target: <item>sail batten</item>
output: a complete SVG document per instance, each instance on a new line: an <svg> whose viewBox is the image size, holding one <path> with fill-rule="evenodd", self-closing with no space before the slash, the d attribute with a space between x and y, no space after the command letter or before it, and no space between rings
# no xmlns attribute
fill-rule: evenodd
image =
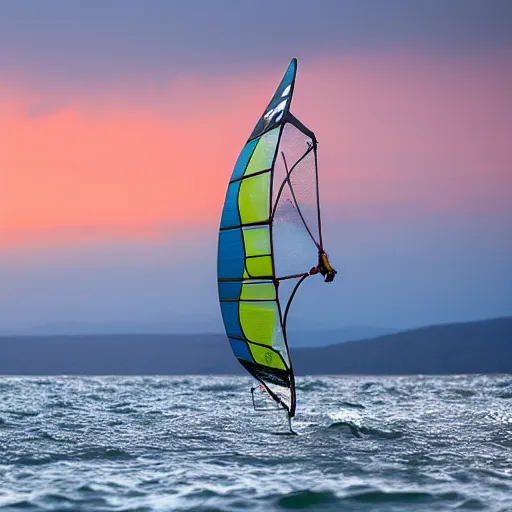
<svg viewBox="0 0 512 512"><path fill-rule="evenodd" d="M312 273L323 272L318 264L322 250L318 197L317 146L316 135L290 112L298 62L293 58L281 82L238 157L228 184L220 225L218 247L218 289L221 311L226 333L234 353L244 368L265 387L271 397L288 411L290 418L295 414L295 380L286 331L286 323L292 300L303 281ZM284 282L293 284L292 291L288 292Z"/></svg>

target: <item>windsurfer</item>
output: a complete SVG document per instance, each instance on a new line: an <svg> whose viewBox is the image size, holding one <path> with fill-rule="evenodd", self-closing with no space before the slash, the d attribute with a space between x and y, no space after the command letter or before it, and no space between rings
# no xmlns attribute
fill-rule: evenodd
<svg viewBox="0 0 512 512"><path fill-rule="evenodd" d="M325 277L325 282L332 282L334 279L337 272L330 264L327 255L324 251L319 251L319 258L317 267L312 268L309 273L311 275L319 273Z"/></svg>

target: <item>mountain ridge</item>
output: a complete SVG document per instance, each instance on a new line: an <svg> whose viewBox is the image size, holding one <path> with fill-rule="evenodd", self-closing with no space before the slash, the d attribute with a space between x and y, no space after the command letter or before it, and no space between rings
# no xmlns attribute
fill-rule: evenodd
<svg viewBox="0 0 512 512"><path fill-rule="evenodd" d="M233 354L224 334L189 334L177 335L155 334L108 334L102 335L0 336L0 374L18 375L23 374L87 374L96 375L119 374L127 375L144 374L177 375L190 374L246 374ZM292 358L296 374L404 374L425 373L429 374L458 373L512 373L512 316L485 320L428 326L358 341L347 341L322 347L292 348Z"/></svg>
<svg viewBox="0 0 512 512"><path fill-rule="evenodd" d="M31 327L12 329L0 328L0 336L16 336L20 337L31 336L57 336L64 335L68 336L83 335L95 336L114 335L168 335L172 336L195 335L224 335L222 326L218 329L205 322L200 323L199 329L196 322L194 332L190 327L180 329L176 324L161 322L152 323L148 322L117 322L95 323L91 324L75 322L54 322ZM326 346L333 343L365 339L381 335L401 331L398 329L369 326L358 326L354 325L337 329L328 328L324 329L314 328L304 329L292 328L288 330L288 337L292 347ZM310 339L319 339L314 343L310 343Z"/></svg>

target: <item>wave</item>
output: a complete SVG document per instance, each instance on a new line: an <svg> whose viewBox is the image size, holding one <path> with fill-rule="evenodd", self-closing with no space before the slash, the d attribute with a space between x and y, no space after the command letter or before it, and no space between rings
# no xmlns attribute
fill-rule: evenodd
<svg viewBox="0 0 512 512"><path fill-rule="evenodd" d="M317 491L305 490L303 491L296 491L280 497L277 501L276 505L283 509L301 509L303 510L309 508L313 510L316 510L318 506L334 504L340 501L334 492L330 491Z"/></svg>
<svg viewBox="0 0 512 512"><path fill-rule="evenodd" d="M430 503L436 501L454 501L462 498L457 492L438 493L440 494L422 491L385 491L377 489L373 489L346 496L343 501L348 502L357 502L370 504L374 506L381 504L405 504L409 504Z"/></svg>
<svg viewBox="0 0 512 512"><path fill-rule="evenodd" d="M25 510L23 509L29 510L33 510L35 509L35 505L29 501L25 499L22 499L22 500L5 503L5 504L0 506L0 510L4 509L5 510Z"/></svg>
<svg viewBox="0 0 512 512"><path fill-rule="evenodd" d="M312 380L314 381L300 382L296 382L296 389L299 391L313 391L327 389L330 387L329 384L321 380Z"/></svg>
<svg viewBox="0 0 512 512"><path fill-rule="evenodd" d="M98 447L77 452L61 453L31 454L24 454L17 457L10 458L7 462L11 464L15 464L27 466L33 466L44 465L57 462L66 461L77 461L75 462L96 460L100 461L105 460L131 460L137 457L121 449L105 447Z"/></svg>
<svg viewBox="0 0 512 512"><path fill-rule="evenodd" d="M131 407L117 407L115 406L111 408L108 410L112 413L117 414L134 414L138 412L137 410Z"/></svg>
<svg viewBox="0 0 512 512"><path fill-rule="evenodd" d="M212 383L210 384L202 385L197 388L197 391L220 392L233 392L241 390L241 385L237 383L230 384L226 383Z"/></svg>
<svg viewBox="0 0 512 512"><path fill-rule="evenodd" d="M365 409L365 406L361 404L352 402L344 401L340 404L343 407L350 408L361 409Z"/></svg>
<svg viewBox="0 0 512 512"><path fill-rule="evenodd" d="M0 412L8 414L19 417L34 417L39 415L41 411L27 410L17 410L13 409L11 410L4 410L0 411Z"/></svg>
<svg viewBox="0 0 512 512"><path fill-rule="evenodd" d="M362 436L361 432L360 427L355 424L355 423L348 421L336 421L328 426L329 429L348 429L351 434L355 437L361 438Z"/></svg>
<svg viewBox="0 0 512 512"><path fill-rule="evenodd" d="M372 488L350 493L344 496L338 496L332 491L316 491L310 490L296 491L285 495L278 498L276 504L280 509L321 510L325 508L335 506L339 510L354 506L369 505L373 508L380 505L388 504L413 506L421 504L427 504L439 501L447 501L451 502L460 500L464 498L456 492L438 493L410 490L412 491L387 491ZM459 506L467 504L467 500L464 500Z"/></svg>
<svg viewBox="0 0 512 512"><path fill-rule="evenodd" d="M95 495L94 497L88 496L85 500L75 497L72 498L55 492L50 492L37 495L30 500L25 499L17 501L13 501L2 506L0 506L0 510L46 510L72 510L75 512L83 512L91 510L91 497L95 508L98 506L104 506L108 504L108 500L98 492L92 491ZM77 489L80 493L81 488Z"/></svg>
<svg viewBox="0 0 512 512"><path fill-rule="evenodd" d="M467 398L472 397L476 395L476 391L470 389L460 388L454 388L450 390L453 394L454 394L460 397Z"/></svg>
<svg viewBox="0 0 512 512"><path fill-rule="evenodd" d="M384 439L397 439L403 437L404 433L403 432L394 430L388 431L376 428L368 427L362 425L358 425L351 421L344 420L342 421L337 421L329 425L327 429L343 429L348 430L355 437L361 438L367 436Z"/></svg>

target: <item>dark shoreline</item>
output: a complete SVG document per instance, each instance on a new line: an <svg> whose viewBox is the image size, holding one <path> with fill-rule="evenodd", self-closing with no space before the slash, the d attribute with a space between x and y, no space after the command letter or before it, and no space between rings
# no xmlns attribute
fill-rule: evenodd
<svg viewBox="0 0 512 512"><path fill-rule="evenodd" d="M180 335L136 334L97 335L11 336L0 336L0 374L7 375L193 375L246 375L245 371L236 360L224 335L213 334ZM299 375L328 375L349 374L396 375L419 374L437 375L452 374L512 373L512 316L474 322L436 325L382 336L373 339L349 342L314 348L291 348L295 371Z"/></svg>

